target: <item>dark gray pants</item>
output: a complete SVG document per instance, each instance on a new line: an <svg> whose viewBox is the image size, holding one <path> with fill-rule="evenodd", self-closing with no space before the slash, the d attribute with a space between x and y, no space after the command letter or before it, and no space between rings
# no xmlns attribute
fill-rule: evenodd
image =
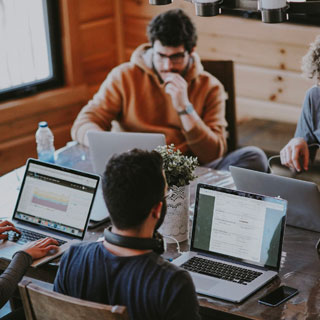
<svg viewBox="0 0 320 320"><path fill-rule="evenodd" d="M236 150L232 152L221 158L215 160L203 166L213 169L218 170L229 170L229 165L245 168L251 169L257 171L268 172L268 160L264 152L260 148L253 146L247 146L249 147L244 147Z"/></svg>

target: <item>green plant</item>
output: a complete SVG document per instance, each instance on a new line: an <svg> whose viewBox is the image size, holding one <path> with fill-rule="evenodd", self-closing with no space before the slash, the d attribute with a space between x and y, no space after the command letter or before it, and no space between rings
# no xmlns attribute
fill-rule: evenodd
<svg viewBox="0 0 320 320"><path fill-rule="evenodd" d="M174 185L178 187L184 186L189 184L193 180L197 177L194 173L195 168L199 165L197 157L192 157L184 156L181 151L175 148L174 144L169 145L159 146L155 149L162 157L163 159L163 166L165 173L168 185L170 187Z"/></svg>

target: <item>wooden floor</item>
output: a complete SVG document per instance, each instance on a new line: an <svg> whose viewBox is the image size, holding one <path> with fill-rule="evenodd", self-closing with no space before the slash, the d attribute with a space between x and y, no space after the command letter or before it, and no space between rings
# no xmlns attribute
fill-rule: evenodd
<svg viewBox="0 0 320 320"><path fill-rule="evenodd" d="M242 121L238 126L238 143L240 147L245 146L252 145L257 146L264 150L268 156L279 154L280 151L294 135L296 125L287 123L273 121L267 120L253 119L248 121Z"/></svg>
<svg viewBox="0 0 320 320"><path fill-rule="evenodd" d="M296 125L292 124L267 120L252 119L252 120L240 122L238 126L238 143L239 147L252 145L257 146L264 150L268 157L275 155L279 155L280 151L294 135L295 131ZM308 172L304 172L296 174L282 167L278 166L273 166L273 173L285 176L292 177L303 180L312 181L318 184L320 189L320 152L317 152L316 160L312 167L310 167Z"/></svg>

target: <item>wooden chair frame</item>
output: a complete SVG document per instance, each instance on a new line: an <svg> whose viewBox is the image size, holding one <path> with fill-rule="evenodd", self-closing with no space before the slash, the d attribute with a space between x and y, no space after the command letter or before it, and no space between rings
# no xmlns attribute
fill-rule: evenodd
<svg viewBox="0 0 320 320"><path fill-rule="evenodd" d="M44 282L26 277L19 283L19 289L22 300L26 318L28 320L61 320L80 319L111 320L130 320L125 306L112 306L80 299L68 296L52 291L52 285Z"/></svg>
<svg viewBox="0 0 320 320"><path fill-rule="evenodd" d="M227 94L226 107L225 117L228 123L227 130L227 140L228 152L234 151L237 147L238 142L237 127L235 91L234 72L234 68L233 61L227 60L202 60L201 62L205 70L217 78L223 85Z"/></svg>

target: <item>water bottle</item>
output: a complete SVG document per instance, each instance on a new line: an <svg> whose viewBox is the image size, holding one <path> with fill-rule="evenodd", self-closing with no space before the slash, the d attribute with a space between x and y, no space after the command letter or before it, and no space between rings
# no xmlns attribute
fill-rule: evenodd
<svg viewBox="0 0 320 320"><path fill-rule="evenodd" d="M46 121L40 121L39 124L38 129L36 133L36 139L37 147L38 159L44 161L48 162L53 163L55 162L54 157L54 153L55 149L53 144L54 138L53 134L48 125Z"/></svg>

